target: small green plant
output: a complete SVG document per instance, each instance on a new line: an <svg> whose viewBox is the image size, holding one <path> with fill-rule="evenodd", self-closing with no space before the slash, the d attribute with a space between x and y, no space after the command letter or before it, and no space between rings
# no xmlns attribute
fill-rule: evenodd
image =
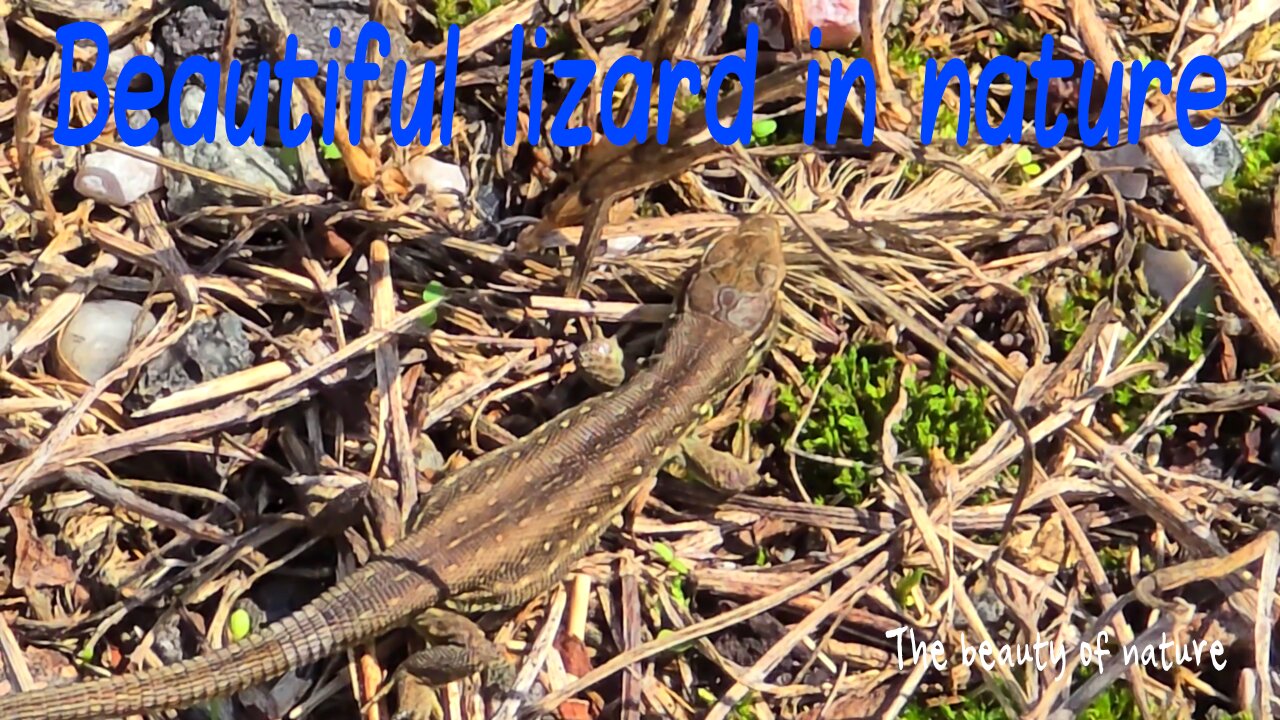
<svg viewBox="0 0 1280 720"><path fill-rule="evenodd" d="M428 308L420 321L428 328L434 326L438 319L437 308L447 297L447 292L444 286L437 281L431 281L424 289L421 296L424 303Z"/></svg>
<svg viewBox="0 0 1280 720"><path fill-rule="evenodd" d="M922 53L918 47L909 43L903 42L890 44L889 53L890 65L900 70L910 77L916 76L923 67L928 58Z"/></svg>
<svg viewBox="0 0 1280 720"><path fill-rule="evenodd" d="M1083 720L1140 720L1142 716L1131 690L1127 685L1117 684L1111 686L1096 699L1091 706L1085 709L1079 717Z"/></svg>
<svg viewBox="0 0 1280 720"><path fill-rule="evenodd" d="M755 697L754 693L748 693L743 699L738 702L730 712L729 717L735 720L756 720L756 715L752 706L755 701ZM717 696L710 690L704 687L699 687L696 692L699 699L708 707L714 705L718 700Z"/></svg>
<svg viewBox="0 0 1280 720"><path fill-rule="evenodd" d="M1029 178L1039 175L1042 171L1041 166L1035 162L1034 156L1030 148L1024 145L1019 147L1015 154L1015 159L1024 174Z"/></svg>
<svg viewBox="0 0 1280 720"><path fill-rule="evenodd" d="M1217 204L1222 212L1230 219L1248 220L1241 216L1247 208L1257 207L1262 208L1268 207L1280 173L1277 168L1280 163L1280 114L1273 114L1266 126L1256 135L1240 139L1239 144L1242 155L1242 162L1235 175L1227 179L1214 193Z"/></svg>
<svg viewBox="0 0 1280 720"><path fill-rule="evenodd" d="M1129 552L1126 548L1112 547L1103 547L1098 549L1097 554L1100 562L1104 570L1111 576L1118 574L1127 574L1128 570L1128 556Z"/></svg>
<svg viewBox="0 0 1280 720"><path fill-rule="evenodd" d="M1097 268L1091 268L1072 276L1067 285L1067 291L1061 304L1049 307L1050 319L1054 330L1053 337L1061 340L1061 350L1065 353L1073 349L1086 329L1092 311L1098 302L1111 288L1111 281Z"/></svg>
<svg viewBox="0 0 1280 720"><path fill-rule="evenodd" d="M905 707L901 716L905 720L1004 720L1008 717L995 700L990 698L986 692L980 692L973 696L965 696L960 702L944 705L925 706L917 701Z"/></svg>
<svg viewBox="0 0 1280 720"><path fill-rule="evenodd" d="M766 118L753 122L752 131L753 140L758 143L764 142L774 135L778 128L778 124L776 120L770 118Z"/></svg>
<svg viewBox="0 0 1280 720"><path fill-rule="evenodd" d="M947 140L956 139L958 134L959 119L956 111L944 104L939 109L935 125L934 140Z"/></svg>
<svg viewBox="0 0 1280 720"><path fill-rule="evenodd" d="M900 360L856 346L832 361L832 368L798 441L806 452L847 460L851 466L838 468L826 463L807 465L808 477L827 484L856 502L860 500L870 480L868 466L879 463L878 447L886 417L899 395ZM961 461L989 437L995 426L986 413L986 389L960 387L950 375L945 355L940 357L926 380L908 374L903 385L908 398L907 408L894 432L902 443L922 455L936 446L952 461ZM783 386L778 399L793 423L799 420L805 404L794 388ZM815 388L822 372L812 366L804 372L806 386Z"/></svg>
<svg viewBox="0 0 1280 720"><path fill-rule="evenodd" d="M341 152L335 144L327 143L322 140L318 140L322 158L326 160L340 160L342 156Z"/></svg>
<svg viewBox="0 0 1280 720"><path fill-rule="evenodd" d="M468 9L462 10L459 6L458 0L438 0L436 7L436 15L443 29L455 24L460 27L464 27L487 14L492 10L502 4L500 0L468 0Z"/></svg>
<svg viewBox="0 0 1280 720"><path fill-rule="evenodd" d="M1010 717L990 695L987 691L983 690L973 695L967 695L958 702L946 705L927 706L919 702L914 702L905 707L901 716L905 720L1003 720ZM1078 716L1084 720L1138 720L1142 717L1130 689L1125 684L1115 684L1106 690L1087 708Z"/></svg>
<svg viewBox="0 0 1280 720"><path fill-rule="evenodd" d="M676 576L671 582L670 589L672 597L681 607L689 608L690 599L686 592L686 581L691 569L679 558L675 554L671 547L663 543L656 543L652 546L654 552Z"/></svg>
<svg viewBox="0 0 1280 720"><path fill-rule="evenodd" d="M1059 304L1048 307L1054 341L1064 355L1072 350L1082 337L1095 307L1102 298L1111 292L1113 279L1095 267L1075 273L1067 282L1066 290ZM1152 392L1157 389L1152 374L1141 374L1115 387L1110 396L1099 404L1117 420L1117 429L1124 433L1134 431L1155 406L1158 398ZM1194 361L1204 353L1204 331L1209 318L1198 313L1190 323L1174 319L1175 332L1163 341L1157 339L1147 345L1137 358L1137 362L1160 361L1170 363ZM1142 323L1152 322L1162 311L1162 307L1140 293L1133 293L1130 299L1133 304L1129 311L1140 323L1129 327L1131 331L1118 349L1122 356L1135 346L1142 334ZM1167 437L1174 431L1173 425L1156 428Z"/></svg>
<svg viewBox="0 0 1280 720"><path fill-rule="evenodd" d="M894 584L894 593L895 599L900 606L904 608L910 608L915 604L911 594L915 588L919 586L924 577L924 570L919 568L915 568L904 574L906 575Z"/></svg>
<svg viewBox="0 0 1280 720"><path fill-rule="evenodd" d="M677 109L686 114L691 114L700 110L703 106L705 101L702 94L689 93L682 85L677 92L677 96L674 104Z"/></svg>

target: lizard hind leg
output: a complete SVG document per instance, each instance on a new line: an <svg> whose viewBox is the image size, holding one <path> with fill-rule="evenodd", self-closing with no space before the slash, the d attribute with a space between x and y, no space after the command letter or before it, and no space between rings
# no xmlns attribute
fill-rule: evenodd
<svg viewBox="0 0 1280 720"><path fill-rule="evenodd" d="M512 685L515 675L513 666L500 649L488 639L476 624L461 614L442 608L430 608L416 617L411 624L428 643L428 647L410 656L403 661L384 686L362 707L362 712L379 701L398 684L410 678L425 690L436 688L469 677L478 672L483 674L485 685L506 692ZM406 714L403 710L394 716L400 718L421 717L413 713Z"/></svg>

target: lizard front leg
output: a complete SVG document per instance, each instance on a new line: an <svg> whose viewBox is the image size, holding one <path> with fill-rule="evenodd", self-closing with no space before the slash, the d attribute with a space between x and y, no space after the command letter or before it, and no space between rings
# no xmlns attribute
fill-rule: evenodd
<svg viewBox="0 0 1280 720"><path fill-rule="evenodd" d="M709 442L696 436L691 436L682 441L672 462L694 478L709 486L728 494L735 494L753 489L763 482L754 465L728 452L715 449ZM598 336L580 345L577 352L577 360L580 371L591 385L599 390L619 387L625 379L624 355L616 339Z"/></svg>
<svg viewBox="0 0 1280 720"><path fill-rule="evenodd" d="M694 435L682 441L679 454L671 461L683 469L688 476L726 494L732 495L751 490L762 484L763 480L755 464L749 462L729 452L716 449L706 440Z"/></svg>
<svg viewBox="0 0 1280 720"><path fill-rule="evenodd" d="M625 380L626 374L623 352L615 337L607 338L598 336L580 345L577 350L576 357L580 372L591 386L596 390L609 390L621 386Z"/></svg>

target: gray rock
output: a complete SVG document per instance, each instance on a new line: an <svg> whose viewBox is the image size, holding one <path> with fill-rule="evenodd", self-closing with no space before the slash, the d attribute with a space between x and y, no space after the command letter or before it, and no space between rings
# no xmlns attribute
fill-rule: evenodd
<svg viewBox="0 0 1280 720"><path fill-rule="evenodd" d="M136 386L136 397L147 403L189 387L248 368L255 360L240 318L233 314L224 313L212 318L203 318L195 322L183 338L145 366Z"/></svg>
<svg viewBox="0 0 1280 720"><path fill-rule="evenodd" d="M1141 246L1141 274L1148 288L1165 303L1172 302L1192 279L1200 267L1185 250L1166 250L1147 244ZM1210 308L1217 288L1211 275L1205 273L1192 289L1179 311L1179 315L1192 316L1197 308Z"/></svg>
<svg viewBox="0 0 1280 720"><path fill-rule="evenodd" d="M298 60L315 60L318 66L317 81L322 91L327 77L326 67L329 60L337 61L339 72L354 58L355 45L360 29L369 19L369 3L359 0L339 0L316 3L306 0L277 0L291 33L298 39ZM194 56L219 60L227 16L228 0L201 0L174 11L157 23L156 43L167 60L169 77L183 59ZM261 0L239 0L240 19L235 57L241 62L241 80L237 95L237 117L241 118L251 99L256 80L257 65L261 60L275 62L272 33L273 24ZM385 89L390 87L396 60L406 59L407 50L402 38L393 37L394 50L382 63L382 84ZM271 79L268 112L273 124L278 114L279 80ZM338 48L329 46L329 32L335 26L342 33Z"/></svg>
<svg viewBox="0 0 1280 720"><path fill-rule="evenodd" d="M226 120L221 112L217 112L215 142L206 142L203 138L191 145L183 145L174 138L170 123L162 127L162 147L166 156L204 170L284 193L292 193L299 184L298 180L287 173L275 154L264 147L258 147L251 138L239 147L233 146L226 135ZM183 173L166 171L165 178L170 210L177 214L184 214L204 206L231 204L239 193L223 185L206 182ZM205 90L189 85L183 95L181 106L181 120L186 127L194 126L206 97Z"/></svg>
<svg viewBox="0 0 1280 720"><path fill-rule="evenodd" d="M340 68L352 59L356 38L361 27L368 19L368 4L354 0L339 0L335 2L314 3L307 0L283 0L278 3L289 25L289 29L298 39L299 59L313 59L318 63L320 76L324 76L327 60L337 60ZM158 23L159 35L157 43L175 63L192 56L205 57L217 60L221 48L229 3L225 0L207 0L201 3L189 4L170 14ZM255 67L260 60L274 61L268 30L272 25L262 0L241 0L236 59L241 61L246 72ZM342 35L340 46L335 49L329 46L329 32L332 27L338 27Z"/></svg>
<svg viewBox="0 0 1280 720"><path fill-rule="evenodd" d="M1090 157L1102 168L1124 167L1149 168L1147 156L1139 145L1126 144L1089 153ZM1110 175L1122 196L1131 199L1137 199L1145 197L1148 185L1148 176L1138 172L1123 172Z"/></svg>
<svg viewBox="0 0 1280 720"><path fill-rule="evenodd" d="M69 373L58 372L65 379L81 379L88 383L95 383L117 367L128 351L135 321L143 315L136 337L141 337L152 330L156 323L154 316L144 313L142 306L130 301L115 299L85 301L72 317L57 338L58 364Z"/></svg>
<svg viewBox="0 0 1280 720"><path fill-rule="evenodd" d="M1196 176L1202 188L1209 189L1220 186L1238 170L1243 161L1243 156L1232 134L1225 126L1221 126L1219 133L1209 144L1201 147L1190 146L1180 133L1174 132L1169 135L1170 142Z"/></svg>
<svg viewBox="0 0 1280 720"><path fill-rule="evenodd" d="M1243 160L1242 154L1233 136L1223 125L1220 131L1213 141L1202 147L1192 147L1177 130L1166 135L1173 147L1183 159L1202 187L1208 189L1220 186L1238 170ZM1122 167L1151 168L1151 163L1144 150L1138 144L1126 144L1120 146L1091 151L1088 155L1100 168ZM1115 173L1111 175L1121 195L1130 199L1140 199L1146 196L1149 179L1143 172Z"/></svg>

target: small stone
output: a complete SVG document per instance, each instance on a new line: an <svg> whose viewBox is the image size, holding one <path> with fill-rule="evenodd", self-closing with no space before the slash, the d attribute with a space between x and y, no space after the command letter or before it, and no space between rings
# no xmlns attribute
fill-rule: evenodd
<svg viewBox="0 0 1280 720"><path fill-rule="evenodd" d="M807 26L820 29L822 34L820 47L826 49L848 48L860 34L859 7L857 0L804 0L802 7L807 20Z"/></svg>
<svg viewBox="0 0 1280 720"><path fill-rule="evenodd" d="M1201 147L1192 146L1184 139L1181 133L1172 133L1168 136L1171 144L1186 163L1203 189L1211 189L1221 185L1238 170L1243 161L1243 155L1230 131L1224 126L1220 126L1220 130L1213 140Z"/></svg>
<svg viewBox="0 0 1280 720"><path fill-rule="evenodd" d="M1230 132L1224 126L1216 137L1205 146L1193 147L1176 131L1165 136L1175 150L1182 158L1203 189L1211 189L1219 186L1237 171L1243 160L1243 156ZM1138 168L1151 168L1151 162L1139 144L1125 144L1092 152L1091 156L1098 165L1104 168L1126 166ZM1112 173L1112 177L1121 195L1130 199L1142 199L1147 195L1148 179L1144 173Z"/></svg>
<svg viewBox="0 0 1280 720"><path fill-rule="evenodd" d="M805 21L803 25L805 42L810 41L808 28L819 28L822 34L820 49L841 49L848 48L860 34L859 0L802 0L801 7ZM886 28L895 25L901 19L903 3L890 3L886 0L874 0L874 11L880 14Z"/></svg>
<svg viewBox="0 0 1280 720"><path fill-rule="evenodd" d="M1199 19L1202 23L1208 26L1215 26L1220 25L1223 21L1221 16L1215 8L1208 6L1204 6L1198 13Z"/></svg>
<svg viewBox="0 0 1280 720"><path fill-rule="evenodd" d="M748 4L743 8L741 20L744 25L756 24L760 31L760 41L771 49L777 51L786 50L790 43L789 30L787 20L781 7L775 3Z"/></svg>
<svg viewBox="0 0 1280 720"><path fill-rule="evenodd" d="M65 379L81 379L90 383L95 383L118 365L127 351L134 323L143 309L140 305L128 301L111 299L85 302L64 328L58 339L58 362L75 375L60 373ZM139 332L139 337L153 329L157 321L149 314L143 318Z"/></svg>
<svg viewBox="0 0 1280 720"><path fill-rule="evenodd" d="M129 43L111 52L108 56L107 67L104 74L104 80L109 87L114 89L120 74L126 64L132 59L140 54L133 44ZM155 53L155 45L149 41L145 41L144 54L154 57Z"/></svg>
<svg viewBox="0 0 1280 720"><path fill-rule="evenodd" d="M160 187L162 183L162 171L159 165L112 150L107 150L86 155L74 181L74 187L80 194L93 200L115 206L126 206ZM141 146L136 150L154 157L160 157L160 150L150 146Z"/></svg>
<svg viewBox="0 0 1280 720"><path fill-rule="evenodd" d="M1145 168L1149 166L1148 158L1140 146L1132 143L1095 151L1091 154L1096 163L1102 168L1121 167ZM1110 176L1122 196L1129 199L1140 199L1145 197L1148 186L1148 176L1139 172L1126 172L1122 173L1111 173Z"/></svg>
<svg viewBox="0 0 1280 720"><path fill-rule="evenodd" d="M429 156L421 155L409 160L402 170L405 176L414 187L421 187L432 193L458 193L465 196L469 190L462 170L458 165L437 160Z"/></svg>
<svg viewBox="0 0 1280 720"><path fill-rule="evenodd" d="M0 294L0 357L4 356L8 351L13 341L17 337L29 318L10 297Z"/></svg>
<svg viewBox="0 0 1280 720"><path fill-rule="evenodd" d="M1231 69L1241 64L1244 60L1244 54L1237 52L1227 53L1219 57L1219 62L1223 69Z"/></svg>
<svg viewBox="0 0 1280 720"><path fill-rule="evenodd" d="M232 313L221 313L216 316L197 320L178 343L173 344L144 367L135 387L135 397L147 403L184 389L246 369L253 363L254 355L240 318Z"/></svg>
<svg viewBox="0 0 1280 720"><path fill-rule="evenodd" d="M215 117L214 142L208 142L202 137L190 146L177 142L172 132L175 119L163 125L161 145L165 156L220 175L284 193L293 193L297 182L278 161L275 152L266 147L259 147L251 138L238 147L231 144L227 134L226 119L211 97ZM180 215L209 206L230 205L241 195L241 191L178 172L164 173L169 211ZM196 126L205 106L206 92L195 85L189 85L183 92L180 108L181 123L188 128Z"/></svg>
<svg viewBox="0 0 1280 720"><path fill-rule="evenodd" d="M20 330L16 323L8 321L0 321L0 356L7 352L12 342L17 336Z"/></svg>
<svg viewBox="0 0 1280 720"><path fill-rule="evenodd" d="M643 239L637 235L624 235L606 239L606 254L615 256L627 254L639 246Z"/></svg>
<svg viewBox="0 0 1280 720"><path fill-rule="evenodd" d="M1173 302L1196 275L1200 265L1184 250L1166 250L1145 244L1141 246L1142 264L1140 270L1147 287L1165 303ZM1180 309L1180 314L1192 314L1197 307L1210 307L1216 290L1212 277L1205 274L1191 290L1188 297Z"/></svg>

